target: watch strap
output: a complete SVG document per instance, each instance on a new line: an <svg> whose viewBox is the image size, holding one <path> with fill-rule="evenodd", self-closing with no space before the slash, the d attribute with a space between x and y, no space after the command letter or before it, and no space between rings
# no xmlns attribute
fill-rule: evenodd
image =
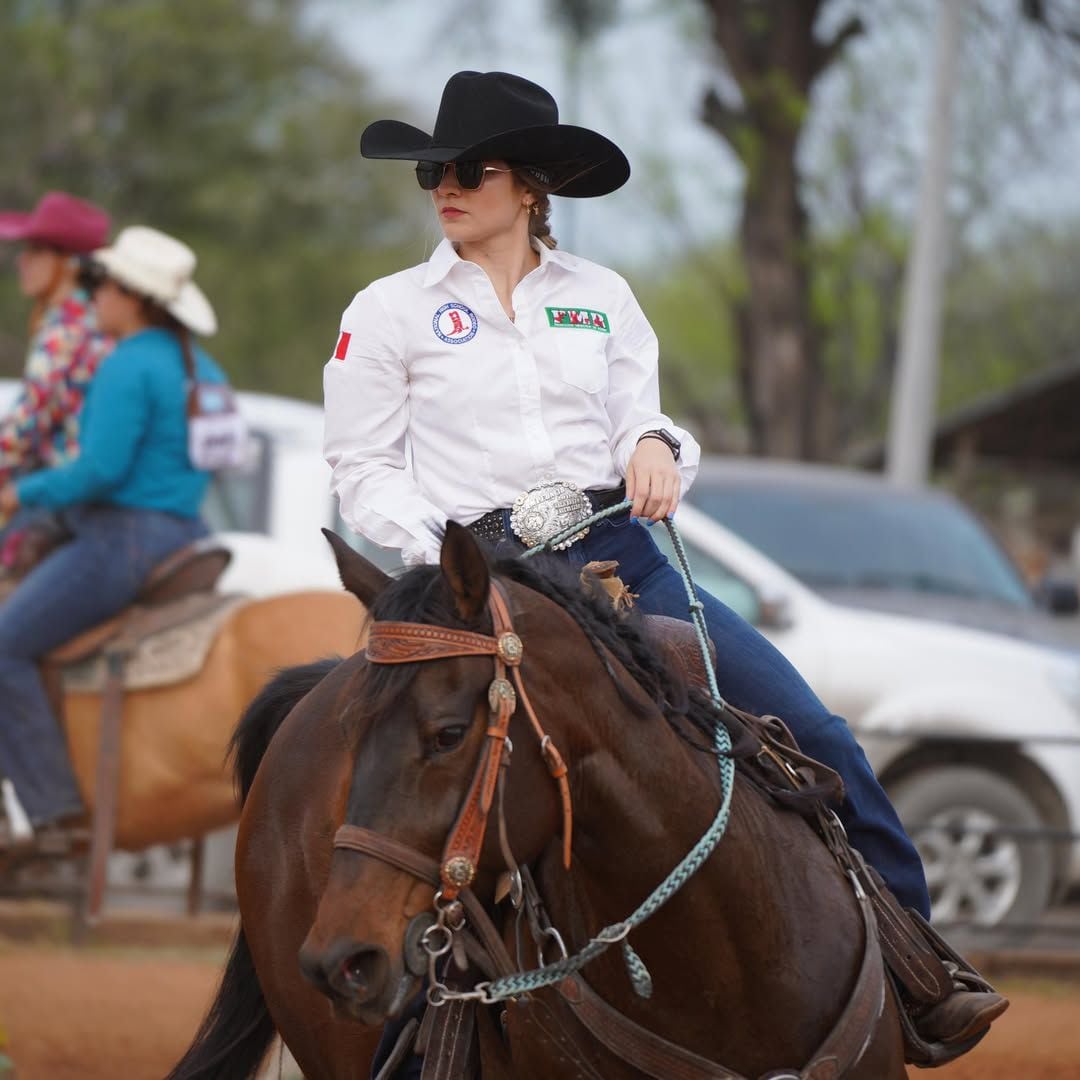
<svg viewBox="0 0 1080 1080"><path fill-rule="evenodd" d="M655 429L643 433L637 440L638 443L647 438L655 439L664 443L671 450L674 460L678 461L681 453L681 443L669 433L661 429Z"/></svg>

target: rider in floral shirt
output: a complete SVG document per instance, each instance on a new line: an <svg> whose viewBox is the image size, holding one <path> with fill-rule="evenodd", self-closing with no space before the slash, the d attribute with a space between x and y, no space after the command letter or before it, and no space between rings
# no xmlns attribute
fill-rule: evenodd
<svg viewBox="0 0 1080 1080"><path fill-rule="evenodd" d="M111 348L111 341L99 332L90 298L82 288L76 288L63 299L47 308L31 341L20 394L12 411L0 421L0 485L16 475L61 465L72 459L78 452L79 416L87 387L99 363Z"/></svg>
<svg viewBox="0 0 1080 1080"><path fill-rule="evenodd" d="M108 237L109 218L101 209L61 192L46 193L31 213L0 212L0 239L23 242L16 261L20 288L36 305L31 321L32 334L21 391L12 412L0 420L0 484L25 473L63 464L78 453L78 418L86 388L100 362L112 345L99 331L89 294L79 285L81 257L102 246Z"/></svg>

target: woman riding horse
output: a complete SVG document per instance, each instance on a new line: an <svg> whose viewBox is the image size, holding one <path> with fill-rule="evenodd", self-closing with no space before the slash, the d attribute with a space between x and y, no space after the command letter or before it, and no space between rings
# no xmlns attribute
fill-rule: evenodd
<svg viewBox="0 0 1080 1080"><path fill-rule="evenodd" d="M165 557L208 533L198 513L210 476L189 460L187 362L200 382L226 383L224 372L190 337L215 333L217 321L209 302L192 280L197 258L185 244L156 230L137 226L123 230L114 245L94 252L97 271L95 302L101 329L120 341L92 381L85 410L80 455L72 462L23 477L0 489L0 513L11 514L22 506L62 511L72 537L32 570L0 608L0 772L10 779L35 831L59 832L82 814L83 803L67 753L63 733L51 710L36 664L38 657L131 604L147 573ZM15 842L0 833L0 845Z"/></svg>
<svg viewBox="0 0 1080 1080"><path fill-rule="evenodd" d="M548 225L551 195L592 198L615 190L627 180L630 166L617 146L593 131L559 123L556 102L543 88L513 74L464 72L453 75L444 90L432 135L392 120L374 122L364 131L360 151L369 158L413 160L421 189L429 191L445 237L428 262L369 284L343 314L336 350L325 367L326 452L345 523L378 544L400 548L406 564L435 562L446 522L460 521L503 554L535 545L602 509L631 499L630 509L591 526L560 546L573 567L597 560L617 560L619 574L643 611L688 618L683 583L645 528L671 516L696 475L701 449L659 409L657 339L623 278L602 266L557 250ZM903 904L929 917L929 900L920 859L846 723L827 709L788 661L756 630L703 589L697 591L716 650L716 676L725 699L750 713L781 715L805 752L840 773L847 793L839 814L852 841ZM920 1018L928 1037L944 1042L965 1040L999 1016L1008 1003L976 979L957 978L955 992Z"/></svg>

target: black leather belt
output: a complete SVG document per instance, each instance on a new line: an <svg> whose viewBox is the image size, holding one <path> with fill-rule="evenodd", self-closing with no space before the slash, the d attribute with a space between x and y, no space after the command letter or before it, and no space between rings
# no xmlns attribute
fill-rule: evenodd
<svg viewBox="0 0 1080 1080"><path fill-rule="evenodd" d="M478 538L491 543L498 543L505 540L511 540L521 543L521 538L507 531L506 523L510 508L489 511L473 522L468 527ZM622 502L626 497L624 483L614 488L585 490L584 494L591 506L591 513L596 513Z"/></svg>

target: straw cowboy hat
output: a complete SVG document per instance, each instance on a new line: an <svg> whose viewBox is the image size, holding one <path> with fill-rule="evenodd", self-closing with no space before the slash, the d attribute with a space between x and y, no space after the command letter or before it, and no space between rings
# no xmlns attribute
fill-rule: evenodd
<svg viewBox="0 0 1080 1080"><path fill-rule="evenodd" d="M99 249L93 253L93 259L109 277L132 291L147 297L160 305L191 331L202 336L210 336L217 331L217 320L212 307L204 294L191 279L197 263L196 255L187 245L160 231L144 226L132 226L122 230L112 246Z"/></svg>
<svg viewBox="0 0 1080 1080"><path fill-rule="evenodd" d="M499 159L518 164L542 166L552 175L558 195L587 198L607 194L623 185L631 173L625 154L611 141L590 129L558 123L558 107L552 95L536 84L518 76L502 72L461 71L453 75L446 83L432 135L401 121L381 120L368 125L361 136L361 153L368 158L443 162Z"/></svg>
<svg viewBox="0 0 1080 1080"><path fill-rule="evenodd" d="M106 243L110 226L109 214L98 207L64 192L55 191L44 194L31 212L0 211L0 240L21 241L45 245L75 254L86 254Z"/></svg>

